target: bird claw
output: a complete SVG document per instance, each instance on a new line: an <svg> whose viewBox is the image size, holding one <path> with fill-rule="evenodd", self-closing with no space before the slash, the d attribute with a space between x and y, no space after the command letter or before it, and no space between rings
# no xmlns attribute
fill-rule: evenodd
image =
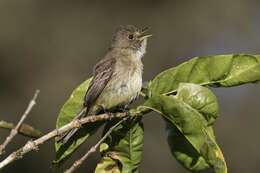
<svg viewBox="0 0 260 173"><path fill-rule="evenodd" d="M129 110L125 111L126 115L126 117L125 115L126 119L129 119L131 117L130 110L129 112L130 108Z"/></svg>
<svg viewBox="0 0 260 173"><path fill-rule="evenodd" d="M119 109L121 112L126 114L125 118L127 119L130 118L130 114L131 116L130 112L130 108L126 105L124 107L120 107Z"/></svg>
<svg viewBox="0 0 260 173"><path fill-rule="evenodd" d="M108 116L109 116L108 120L111 121L112 119L112 113L111 112L107 112Z"/></svg>
<svg viewBox="0 0 260 173"><path fill-rule="evenodd" d="M124 106L119 108L120 111L123 112L129 112L130 108L126 105Z"/></svg>

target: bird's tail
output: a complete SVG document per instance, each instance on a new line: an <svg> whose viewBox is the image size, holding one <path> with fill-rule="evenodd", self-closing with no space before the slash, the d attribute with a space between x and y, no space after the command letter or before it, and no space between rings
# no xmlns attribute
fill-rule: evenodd
<svg viewBox="0 0 260 173"><path fill-rule="evenodd" d="M66 132L59 136L58 137L56 141L58 142L56 143L58 143L62 142L60 143L64 144L77 132L79 128L76 128L72 129Z"/></svg>
<svg viewBox="0 0 260 173"><path fill-rule="evenodd" d="M80 128L76 128L72 129L68 131L65 132L57 137L56 142L58 143L62 142L61 143L65 144L79 129ZM82 107L79 112L78 114L72 121L78 120L84 117L87 113L88 112L86 107Z"/></svg>

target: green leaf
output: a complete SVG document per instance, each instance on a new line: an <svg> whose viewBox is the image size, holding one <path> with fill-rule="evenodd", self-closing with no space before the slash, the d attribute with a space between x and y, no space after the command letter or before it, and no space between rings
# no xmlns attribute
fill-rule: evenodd
<svg viewBox="0 0 260 173"><path fill-rule="evenodd" d="M121 173L137 173L139 165L141 161L141 158L144 138L143 137L143 125L141 121L141 117L139 117L134 119L128 120L124 122L114 129L110 136L109 136L101 146L102 155L103 155L101 162L97 166L95 173L100 173L104 172L106 165L117 165L117 169L119 169ZM118 121L111 121L105 126L104 133L112 126ZM113 164L112 162L113 159Z"/></svg>
<svg viewBox="0 0 260 173"><path fill-rule="evenodd" d="M84 98L85 95L90 83L92 79L91 77L90 79L89 79L85 81L76 88L72 93L69 98L66 102L61 109L57 119L56 126L56 128L59 128L71 122L81 108L83 104Z"/></svg>
<svg viewBox="0 0 260 173"><path fill-rule="evenodd" d="M176 127L176 129L169 127L175 131L177 137L175 143L179 141L176 146L176 150L172 150L177 160L181 162L184 166L190 170L195 171L205 170L208 166L207 164L214 168L217 173L226 173L227 171L226 164L223 155L221 151L216 143L214 135L212 130L204 116L200 111L192 107L197 104L189 105L183 101L183 97L181 97L185 95L185 85L184 86L184 90L181 86L182 93L179 94L179 96L167 96L161 95L155 96L149 99L144 105L144 107L149 108L155 111L160 113L171 125ZM184 140L181 135L182 135L186 138ZM168 143L171 145L171 141ZM190 147L192 146L194 150ZM180 132L178 135L178 131Z"/></svg>
<svg viewBox="0 0 260 173"><path fill-rule="evenodd" d="M90 78L77 87L72 93L70 97L63 106L58 116L58 118L56 124L56 128L59 128L71 122L77 115L83 104L84 97L88 88L92 78ZM81 144L101 126L103 122L96 122L94 123L90 123L84 124L72 138L65 144L64 145L60 143L55 142L56 154L56 159L53 163L60 163L68 158Z"/></svg>
<svg viewBox="0 0 260 173"><path fill-rule="evenodd" d="M208 126L214 123L216 118L218 117L219 112L219 108L216 96L207 88L201 86L196 84L184 83L180 83L178 88L177 97L180 100L191 106L191 107L195 109L203 115L208 122Z"/></svg>
<svg viewBox="0 0 260 173"><path fill-rule="evenodd" d="M161 73L155 77L150 86L148 92L149 98L155 95L166 94L170 94L176 91L180 83L193 83L201 85L209 85L213 87L229 87L251 82L258 82L260 79L260 55L233 54L228 55L206 56L201 57L197 57L190 60L176 67L167 70Z"/></svg>
<svg viewBox="0 0 260 173"><path fill-rule="evenodd" d="M209 168L210 168L210 166L197 150L196 150L184 135L170 122L169 123L166 119L166 132L168 144L170 148L172 154L176 159L178 161L186 168L191 171L197 172L205 170Z"/></svg>
<svg viewBox="0 0 260 173"><path fill-rule="evenodd" d="M109 157L105 156L103 157L102 157L100 161L97 165L96 170L95 168L95 173L121 173L118 163L118 162Z"/></svg>
<svg viewBox="0 0 260 173"><path fill-rule="evenodd" d="M213 138L214 141L215 139L213 132L213 129L211 125L213 124L218 115L218 104L217 99L213 93L208 89L199 85L186 83L180 83L177 94L177 98L189 105L203 115L208 122L208 127L207 125L206 130ZM206 169L210 167L204 158L196 150L192 145L178 129L166 119L166 131L168 143L172 153L175 158L186 168L192 171L198 172Z"/></svg>
<svg viewBox="0 0 260 173"><path fill-rule="evenodd" d="M184 83L180 83L177 94L177 98L181 100L195 109L202 114L207 121L208 121L208 125L205 129L214 137L213 130L211 126L214 122L218 115L218 104L217 99L213 93L208 89L195 84ZM195 149L189 142L181 132L173 125L166 120L166 128L168 143L173 154L175 158L187 168L192 171L199 171L207 169L209 166L205 160Z"/></svg>

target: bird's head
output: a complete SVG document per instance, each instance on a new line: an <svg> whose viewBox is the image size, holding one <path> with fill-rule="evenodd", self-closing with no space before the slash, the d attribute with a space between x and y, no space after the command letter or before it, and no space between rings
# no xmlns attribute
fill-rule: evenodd
<svg viewBox="0 0 260 173"><path fill-rule="evenodd" d="M146 32L148 29L148 27L145 27L140 29L132 25L121 25L116 29L115 33L111 42L110 48L117 48L128 49L141 53L139 54L144 54L145 52L147 41L148 38L152 36L151 34L146 34Z"/></svg>

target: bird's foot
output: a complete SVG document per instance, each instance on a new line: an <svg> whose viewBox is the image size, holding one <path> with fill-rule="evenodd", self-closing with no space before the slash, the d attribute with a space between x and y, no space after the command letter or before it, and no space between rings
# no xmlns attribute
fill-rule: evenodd
<svg viewBox="0 0 260 173"><path fill-rule="evenodd" d="M119 107L119 111L122 112L129 112L130 108L126 105L122 107Z"/></svg>
<svg viewBox="0 0 260 173"><path fill-rule="evenodd" d="M111 121L112 119L112 117L113 113L111 112L105 112L107 113L109 117L108 120Z"/></svg>
<svg viewBox="0 0 260 173"><path fill-rule="evenodd" d="M128 119L131 117L130 111L129 110L130 110L130 109L125 112L126 114L125 118Z"/></svg>
<svg viewBox="0 0 260 173"><path fill-rule="evenodd" d="M119 108L120 111L126 114L125 118L128 119L129 119L131 114L130 113L130 108L126 105L124 106Z"/></svg>
<svg viewBox="0 0 260 173"><path fill-rule="evenodd" d="M101 109L103 113L108 114L109 118L108 119L110 122L112 120L112 116L113 112L111 112L105 109L105 106L103 104L99 104L101 105L98 105Z"/></svg>

